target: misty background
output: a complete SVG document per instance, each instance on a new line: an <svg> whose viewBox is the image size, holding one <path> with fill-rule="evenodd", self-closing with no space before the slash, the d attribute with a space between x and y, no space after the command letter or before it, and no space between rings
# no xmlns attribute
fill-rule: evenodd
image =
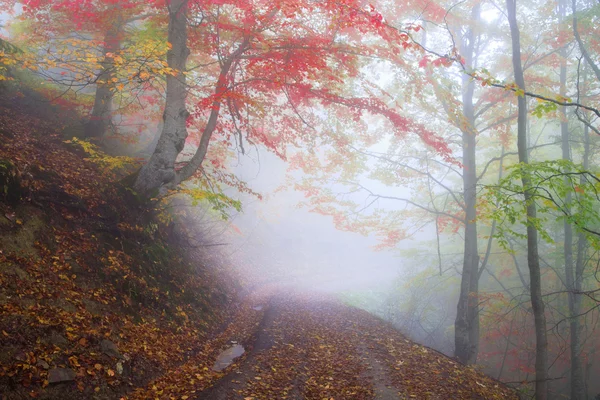
<svg viewBox="0 0 600 400"><path fill-rule="evenodd" d="M512 80L510 29L505 11L495 4L437 4L430 9L414 7L397 17L395 7L410 6L383 2L391 25L406 26L418 50L405 52L400 60L381 56L363 61L343 92L346 97L374 97L409 121L403 134L390 119L367 112L358 116L336 105L326 110L308 101L285 117L298 117L295 126L306 129L296 143L286 145L286 157L278 157L269 146L217 132L212 140L204 174L231 173L250 190L226 184L208 191L201 177L182 186L186 189L218 192L241 204L241 212L234 206L220 209L204 197L195 200L179 197L172 204L179 231L199 260L210 257L216 267L231 275L247 293L264 285L277 284L311 293L327 293L387 320L410 338L454 357L458 303L477 311L475 358L484 370L497 379L523 385L525 393L535 383L533 363L536 351L532 308L522 193L502 180L517 166L517 97L509 85ZM552 391L557 397L569 392L568 372L572 361L578 358L587 377L585 390L590 396L600 391L600 383L591 378L600 374L596 350L599 315L596 297L598 252L593 240L580 235L569 245L560 207L540 199L540 261L550 343ZM581 67L580 49L570 37L568 46L560 44L550 23L560 25L567 14L558 15L553 4L520 5L527 77L535 93L597 101L599 88L590 70ZM566 111L528 97L527 151L533 163L560 159L583 165L597 177L600 142L590 131L599 120L590 112L583 119L572 107ZM141 103L128 115L126 93L116 100L114 120L118 132L101 143L114 154L136 156L146 162L156 146L161 130L162 86L148 88L150 104ZM585 268L577 294L569 282L565 248L580 248L578 259ZM189 160L197 147L207 112L198 114L179 161ZM465 241L474 246L476 288L464 284ZM210 92L214 70L191 71L189 79L207 85L193 95L199 98ZM582 185L554 191L565 204L583 192ZM575 321L583 334L576 350L567 341L571 327L565 321ZM588 35L593 37L597 8L584 15ZM571 316L574 294L582 298L581 315ZM466 195L472 189L472 218L465 221ZM0 24L6 25L20 13L0 15ZM477 223L476 235L467 238L465 226ZM235 123L234 115L221 116L223 125ZM365 44L382 46L378 39L367 36ZM200 54L195 62L211 60L212 53ZM591 215L598 210L595 200L587 204ZM7 26L1 33L18 41ZM40 71L60 76L61 68ZM148 35L142 22L131 25ZM90 97L90 87L76 94ZM464 177L476 169L471 183ZM468 60L458 66L463 54ZM265 133L277 137L276 130ZM24 29L16 22L14 30Z"/></svg>

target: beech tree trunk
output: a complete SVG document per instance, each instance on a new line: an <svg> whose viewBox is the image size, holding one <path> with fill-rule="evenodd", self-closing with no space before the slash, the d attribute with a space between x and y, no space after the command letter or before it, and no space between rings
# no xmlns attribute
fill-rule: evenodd
<svg viewBox="0 0 600 400"><path fill-rule="evenodd" d="M133 188L140 194L147 196L160 193L168 189L173 189L182 182L193 176L200 167L206 156L211 137L216 129L222 103L222 96L228 91L228 75L232 66L241 54L249 48L250 37L245 37L235 51L228 57L222 59L220 72L215 87L215 94L209 117L203 130L198 148L192 158L186 161L181 170L175 171L175 164L177 157L183 149L188 135L186 125L189 114L186 108L187 87L184 73L189 51L187 44L187 0L172 0L169 9L170 16L169 23L169 42L173 46L168 54L168 65L175 70L180 72L176 77L171 76L167 77L167 89L165 110L163 117L164 125L159 139L155 149L147 164L142 167Z"/></svg>
<svg viewBox="0 0 600 400"><path fill-rule="evenodd" d="M578 233L577 254L574 274L572 298L569 303L571 315L570 328L571 341L570 345L571 355L575 360L571 367L571 398L578 400L587 398L586 385L584 375L584 370L581 358L582 345L581 340L581 311L582 297L581 293L583 284L583 274L586 262L587 249L588 245L586 235L582 232ZM590 146L589 137L589 128L584 125L584 145L583 166L586 171L589 167ZM584 178L581 178L581 183L584 184Z"/></svg>
<svg viewBox="0 0 600 400"><path fill-rule="evenodd" d="M111 80L117 75L114 67L113 58L106 55L110 53L115 54L121 49L121 32L122 28L121 23L118 19L105 35L102 68L97 77L96 91L95 95L94 104L88 122L85 124L84 131L85 136L89 138L96 138L104 136L111 125L112 120L113 102L115 83Z"/></svg>
<svg viewBox="0 0 600 400"><path fill-rule="evenodd" d="M240 55L250 47L250 37L245 37L236 50L227 57L222 57L219 75L216 82L214 96L209 117L203 130L199 145L191 159L185 161L179 170L175 171L175 164L177 157L183 150L187 136L186 122L189 114L186 108L187 87L184 72L189 50L187 46L187 0L172 0L170 7L169 38L172 47L168 54L168 65L176 71L182 71L176 77L168 76L167 81L167 90L163 129L155 149L147 164L142 167L133 188L139 193L147 197L154 194L162 194L165 190L172 189L193 176L201 166L206 156L211 138L217 126L222 103L222 96L228 91L228 75L233 64L238 60Z"/></svg>
<svg viewBox="0 0 600 400"><path fill-rule="evenodd" d="M466 364L476 364L479 345L479 307L478 303L479 261L476 213L476 186L477 182L476 167L476 134L473 98L475 84L469 76L464 75L462 81L462 94L463 114L465 126L462 130L463 181L463 191L465 214L464 256L460 291L455 322L455 356L462 362ZM474 29L471 27L466 33L461 51L467 68L473 68L475 39ZM476 24L479 20L480 4L473 8L471 21Z"/></svg>
<svg viewBox="0 0 600 400"><path fill-rule="evenodd" d="M580 319L582 297L580 293L582 289L583 273L586 264L587 240L584 234L580 232L578 236L577 253L574 275L571 275L569 302L569 310L571 318L570 323L570 335L571 337L570 348L572 360L571 369L571 399L585 399L587 395L587 379L584 375L583 367L580 356L581 352L581 330ZM600 81L600 68L590 55L578 31L578 19L577 4L576 0L571 0L572 29L575 39L584 59L595 77ZM583 167L587 171L589 168L590 147L589 134L589 125L584 122L584 144ZM562 15L566 15L566 4L565 0L561 0L562 10ZM586 85L587 75L584 68L584 88ZM589 366L586 371L589 375Z"/></svg>
<svg viewBox="0 0 600 400"><path fill-rule="evenodd" d="M165 185L172 182L176 178L175 163L177 157L183 149L188 135L186 124L189 113L186 107L187 89L185 72L187 59L189 55L189 50L187 46L187 0L172 0L168 6L169 13L168 42L172 45L167 55L168 66L177 72L176 76L167 75L166 100L163 116L164 125L154 152L148 162L141 168L133 188L142 195L148 195Z"/></svg>
<svg viewBox="0 0 600 400"><path fill-rule="evenodd" d="M576 281L575 277L573 251L574 242L572 225L565 220L564 225L564 244L563 248L564 254L565 281L568 293L568 304L570 320L570 342L571 360L570 381L571 395L570 399L575 400L585 400L583 376L583 368L580 355L580 331L578 315L579 311L576 292L580 289L581 283L579 279L579 289L576 288ZM562 158L566 160L571 160L567 115L565 107L561 107L561 134ZM564 97L564 83L566 80L566 64L564 61L561 65L560 78L561 76L561 93ZM565 200L565 208L567 212L570 210L570 205L572 201L572 197L571 193L567 193ZM578 258L577 263L583 266L583 252L578 251ZM585 238L580 235L579 240L585 243Z"/></svg>
<svg viewBox="0 0 600 400"><path fill-rule="evenodd" d="M538 246L538 232L533 224L527 223L527 256L530 278L530 294L535 327L536 349L535 376L535 400L547 400L548 384L548 363L545 306L543 301ZM520 36L516 14L516 0L506 0L508 20L510 27L512 47L512 60L516 85L522 90L526 90L521 59ZM524 95L518 97L518 148L519 162L528 164L527 133L527 106L526 99ZM526 205L527 221L536 219L537 209L530 189L531 181L530 177L524 174L522 180Z"/></svg>
<svg viewBox="0 0 600 400"><path fill-rule="evenodd" d="M570 343L571 357L571 399L579 400L587 398L586 384L583 364L581 359L582 343L581 333L582 329L580 316L581 312L582 297L581 293L583 284L583 274L587 259L587 252L588 244L586 236L583 232L578 233L576 257L574 275L572 279L572 290L569 297L569 309L571 317L570 324L570 335L571 339ZM584 149L583 160L583 169L589 170L590 146L589 127L584 125L583 130ZM585 183L582 176L581 184Z"/></svg>
<svg viewBox="0 0 600 400"><path fill-rule="evenodd" d="M569 324L570 336L571 365L570 376L570 388L572 400L585 400L586 396L584 391L583 370L580 354L580 335L579 322L577 317L579 310L576 304L576 288L574 272L574 265L573 250L574 244L573 227L565 218L564 225L564 259L565 281L568 293L568 304L570 320ZM560 126L561 132L562 159L571 161L570 136L567 112L566 107L560 107L561 122ZM566 62L567 54L567 49L563 48L560 52L561 57L560 72L560 92L561 96L566 97L567 68ZM559 22L564 23L566 16L566 11L567 5L566 0L559 0L558 4L559 16ZM565 206L568 213L572 200L572 196L569 192L565 199ZM583 255L578 250L578 254L577 264L581 263Z"/></svg>

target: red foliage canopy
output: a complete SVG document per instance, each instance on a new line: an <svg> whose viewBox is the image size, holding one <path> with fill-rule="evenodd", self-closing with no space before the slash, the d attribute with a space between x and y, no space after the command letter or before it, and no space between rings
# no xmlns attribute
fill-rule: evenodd
<svg viewBox="0 0 600 400"><path fill-rule="evenodd" d="M224 144L245 138L251 143L261 143L284 159L288 145L297 145L302 141L311 141L328 131L323 107L344 109L348 118L357 120L365 113L382 116L392 125L397 135L415 133L427 144L446 157L450 158L450 149L440 137L389 106L377 96L362 88L362 81L368 80L361 68L373 57L397 60L406 48L410 37L386 25L374 7L362 8L361 2L354 0L314 2L305 0L241 1L213 0L189 4L189 10L201 24L190 31L189 45L192 60L202 66L188 73L188 80L193 82L189 98L194 102L190 126L203 128L209 115L220 112L222 106L226 108L226 115L221 115L216 130Z"/></svg>

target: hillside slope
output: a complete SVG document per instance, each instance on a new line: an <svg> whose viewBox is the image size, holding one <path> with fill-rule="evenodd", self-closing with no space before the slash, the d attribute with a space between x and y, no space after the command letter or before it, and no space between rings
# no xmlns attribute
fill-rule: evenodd
<svg viewBox="0 0 600 400"><path fill-rule="evenodd" d="M59 110L17 97L0 99L0 311L0 399L150 399L325 399L486 399L517 398L514 392L501 384L434 351L412 343L380 319L327 298L292 293L287 287L263 287L239 300L233 279L196 260L193 265L181 255L183 250L162 234L133 196L102 163L93 162L80 145L65 142L65 122L70 119ZM246 353L220 372L212 369L221 352L236 344L242 345Z"/></svg>
<svg viewBox="0 0 600 400"><path fill-rule="evenodd" d="M118 398L182 363L202 346L202 340L225 319L236 289L211 269L199 264L192 265L181 256L183 251L168 241L129 191L118 182L111 169L91 160L80 145L65 143L65 131L72 130L73 116L57 107L50 107L34 95L5 95L0 98L0 398L97 399Z"/></svg>

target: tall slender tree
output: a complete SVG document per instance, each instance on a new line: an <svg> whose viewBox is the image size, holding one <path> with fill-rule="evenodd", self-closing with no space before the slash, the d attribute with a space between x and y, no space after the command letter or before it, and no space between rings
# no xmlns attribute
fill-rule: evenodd
<svg viewBox="0 0 600 400"><path fill-rule="evenodd" d="M460 290L455 325L455 354L463 363L474 364L477 360L479 337L479 306L477 297L479 282L479 272L480 258L478 252L477 219L477 165L476 161L477 135L474 106L474 97L475 83L465 73L462 77L462 109L464 120L462 131L462 170L464 209L464 255ZM474 68L476 52L476 41L475 26L480 20L480 3L473 7L471 14L471 24L464 35L461 52L465 60L465 67L470 70Z"/></svg>
<svg viewBox="0 0 600 400"><path fill-rule="evenodd" d="M100 72L97 75L96 88L93 107L88 120L85 126L85 136L90 137L101 137L105 135L110 128L112 122L113 102L116 84L115 79L116 74L114 62L114 57L120 50L123 37L123 24L118 9L115 12L116 18L109 23L104 39L104 43L102 51L103 55Z"/></svg>
<svg viewBox="0 0 600 400"><path fill-rule="evenodd" d="M546 400L548 395L548 348L545 305L542 295L542 288L538 244L538 233L534 221L537 217L537 209L535 201L530 191L531 179L525 172L522 179L527 218L527 257L530 279L529 285L530 289L530 297L534 319L536 344L535 379L535 392L536 400ZM518 92L517 142L519 162L525 164L529 164L528 136L527 131L527 101L524 93L526 89L521 57L521 51L520 32L517 17L517 0L507 0L506 5L511 37L513 70L514 70L515 83L522 93Z"/></svg>
<svg viewBox="0 0 600 400"><path fill-rule="evenodd" d="M570 337L570 398L574 400L584 400L586 397L583 379L583 370L580 347L580 333L576 297L575 268L575 262L573 253L574 245L573 225L566 219L563 224L564 234L563 250L564 254L564 264L565 282L568 295L568 306L570 317L569 325ZM560 123L562 158L568 161L572 161L569 125L569 119L566 107L562 106L560 110ZM563 98L567 98L567 48L563 47L560 51L560 94ZM560 30L565 23L568 4L566 0L559 0L558 7ZM573 199L572 192L567 192L565 199L566 212L570 213L571 209L570 205ZM577 257L583 257L584 253L577 253ZM584 260L577 260L578 265ZM567 183L567 178L565 178L565 186Z"/></svg>

